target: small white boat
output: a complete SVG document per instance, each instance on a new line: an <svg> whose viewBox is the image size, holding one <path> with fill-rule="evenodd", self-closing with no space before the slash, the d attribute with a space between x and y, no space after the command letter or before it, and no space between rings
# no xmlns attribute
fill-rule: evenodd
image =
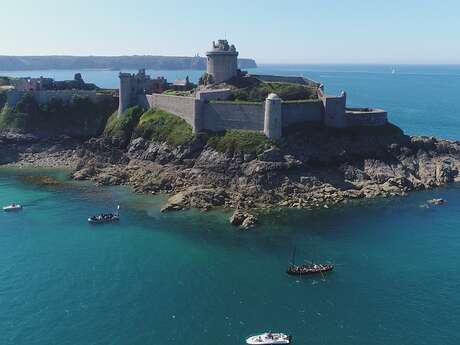
<svg viewBox="0 0 460 345"><path fill-rule="evenodd" d="M288 335L281 333L277 333L267 332L269 333L265 333L258 335L252 336L246 339L246 343L250 345L270 345L289 344L291 343L292 337Z"/></svg>
<svg viewBox="0 0 460 345"><path fill-rule="evenodd" d="M18 204L10 204L12 205L5 206L3 207L3 211L8 212L22 210L22 205Z"/></svg>

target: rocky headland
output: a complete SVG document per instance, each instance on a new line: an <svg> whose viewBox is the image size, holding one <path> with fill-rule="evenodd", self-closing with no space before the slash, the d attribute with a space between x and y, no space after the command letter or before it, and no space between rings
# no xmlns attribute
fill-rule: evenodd
<svg viewBox="0 0 460 345"><path fill-rule="evenodd" d="M270 208L282 207L311 209L316 208L326 208L346 203L353 199L400 196L414 190L422 190L460 181L460 143L431 137L407 136L397 126L389 125L383 128L371 128L335 130L319 126L306 125L292 129L281 142L261 144L254 152L246 153L236 150L220 152L210 145L206 135L198 135L185 145L173 146L163 142L145 140L141 137L130 140L105 135L82 142L66 137L43 138L38 136L4 132L0 136L0 163L18 166L65 167L73 170L72 177L77 180L90 180L103 185L129 185L138 193L167 193L171 195L167 204L163 206L164 211L192 208L208 210L214 207L234 208L235 212L230 220L233 224L247 228L256 224L258 211Z"/></svg>

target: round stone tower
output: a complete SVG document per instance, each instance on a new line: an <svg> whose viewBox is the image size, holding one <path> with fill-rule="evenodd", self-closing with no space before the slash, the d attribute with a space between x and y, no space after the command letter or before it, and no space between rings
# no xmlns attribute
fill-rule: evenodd
<svg viewBox="0 0 460 345"><path fill-rule="evenodd" d="M269 139L276 140L280 139L282 136L282 99L276 94L272 93L266 98L265 105L264 132L264 133Z"/></svg>
<svg viewBox="0 0 460 345"><path fill-rule="evenodd" d="M207 57L207 73L213 77L213 83L220 83L228 80L238 75L238 64L237 60L238 54L234 45L229 45L227 40L218 40L218 43L213 42L213 46L212 50L206 53Z"/></svg>
<svg viewBox="0 0 460 345"><path fill-rule="evenodd" d="M125 110L131 106L132 98L132 82L133 76L129 73L120 73L119 76L120 81L119 90L119 104L118 115L120 116Z"/></svg>

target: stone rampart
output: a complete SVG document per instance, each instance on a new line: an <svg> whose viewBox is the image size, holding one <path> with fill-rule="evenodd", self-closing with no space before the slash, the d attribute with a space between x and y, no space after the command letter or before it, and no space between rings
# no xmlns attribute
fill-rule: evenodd
<svg viewBox="0 0 460 345"><path fill-rule="evenodd" d="M369 126L381 126L387 124L388 120L387 119L387 112L383 110L379 109L359 108L347 108L345 115L348 127Z"/></svg>
<svg viewBox="0 0 460 345"><path fill-rule="evenodd" d="M309 122L322 122L324 114L324 109L321 100L315 100L313 101L304 101L282 102L282 121L283 127L286 127L296 123Z"/></svg>
<svg viewBox="0 0 460 345"><path fill-rule="evenodd" d="M171 95L155 94L150 95L146 95L146 99L149 107L152 108L158 108L173 114L182 118L188 123L189 123L195 130L197 126L195 122L195 115L199 106L199 101L192 97L176 96Z"/></svg>
<svg viewBox="0 0 460 345"><path fill-rule="evenodd" d="M216 90L211 90L201 91L197 92L196 98L201 101L205 102L209 101L222 100L226 100L230 98L232 93L230 89L218 89Z"/></svg>
<svg viewBox="0 0 460 345"><path fill-rule="evenodd" d="M211 102L202 104L201 110L202 112L202 127L204 130L215 131L222 131L228 129L239 129L248 130L263 131L264 127L264 107L263 103L221 102Z"/></svg>

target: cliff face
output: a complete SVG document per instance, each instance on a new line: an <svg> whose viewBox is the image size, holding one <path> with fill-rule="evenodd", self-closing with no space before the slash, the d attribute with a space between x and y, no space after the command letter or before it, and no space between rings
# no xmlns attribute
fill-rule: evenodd
<svg viewBox="0 0 460 345"><path fill-rule="evenodd" d="M232 223L250 227L258 220L247 212L271 207L310 208L326 207L346 203L350 200L404 195L411 191L437 187L448 183L460 181L460 143L428 137L412 137L404 135L399 128L389 125L383 129L359 129L342 131L310 126L295 129L288 133L288 139L272 146L262 145L255 153L219 152L209 146L205 137L196 137L186 145L175 147L163 143L137 138L128 143L115 137L93 138L83 143L64 136L43 138L32 135L7 132L0 133L0 164L12 164L19 166L65 167L74 169L73 178L79 180L87 179L103 185L130 185L136 192L149 193L168 193L172 195L163 210L178 210L186 208L199 208L205 210L218 206L228 207L238 210L231 219Z"/></svg>
<svg viewBox="0 0 460 345"><path fill-rule="evenodd" d="M189 144L178 148L155 142L148 142L141 138L133 140L127 148L122 148L115 138L91 139L80 148L78 155L82 158L73 176L77 179L89 179L102 184L129 184L138 192L165 192L174 194L165 209L199 208L206 209L215 206L225 206L237 209L263 208L277 206L301 208L327 207L346 202L351 199L403 195L409 191L436 187L447 183L460 181L460 143L426 137L407 137L396 127L390 125L385 128L371 131L365 130L334 131L324 128L305 128L296 130L284 141L275 146L262 148L256 154L224 153L213 150L204 141L197 138Z"/></svg>
<svg viewBox="0 0 460 345"><path fill-rule="evenodd" d="M120 56L116 57L92 56L0 56L0 70L29 70L64 69L72 70L87 69L111 69L115 70L126 69L138 69L142 68L158 70L184 70L188 69L197 70L206 70L206 59L202 57L185 57L153 56L145 55L143 56ZM239 59L239 64L240 68L253 68L257 67L256 62L252 59Z"/></svg>

